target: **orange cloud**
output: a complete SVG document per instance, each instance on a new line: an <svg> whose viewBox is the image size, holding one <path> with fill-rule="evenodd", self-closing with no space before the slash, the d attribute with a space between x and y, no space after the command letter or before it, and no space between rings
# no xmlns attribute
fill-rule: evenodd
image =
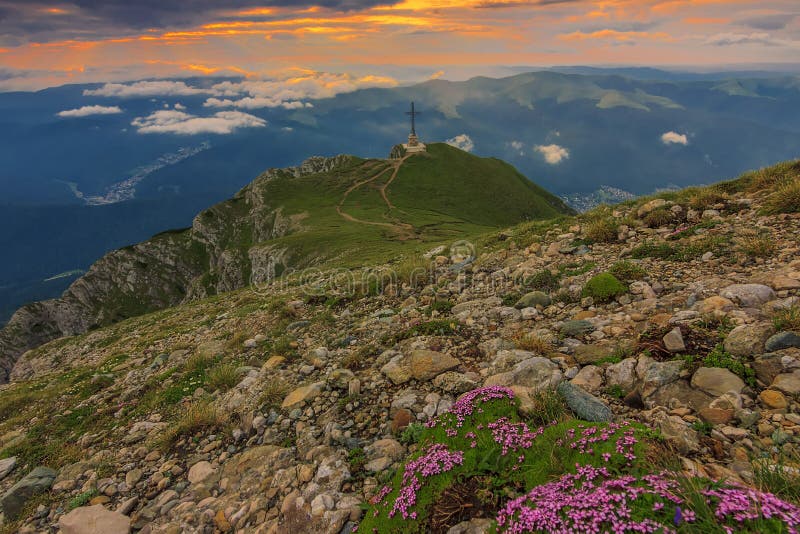
<svg viewBox="0 0 800 534"><path fill-rule="evenodd" d="M683 22L694 25L702 25L723 24L727 24L731 23L731 19L725 18L701 17L688 17L683 19Z"/></svg>
<svg viewBox="0 0 800 534"><path fill-rule="evenodd" d="M638 39L643 39L669 41L673 38L668 34L664 32L622 31L606 29L590 32L577 31L567 34L562 34L557 37L560 39L566 41L607 40L612 40L620 42L631 42Z"/></svg>

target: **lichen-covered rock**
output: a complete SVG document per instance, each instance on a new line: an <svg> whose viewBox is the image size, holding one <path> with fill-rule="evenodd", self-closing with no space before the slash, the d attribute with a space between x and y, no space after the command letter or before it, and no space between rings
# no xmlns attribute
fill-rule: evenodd
<svg viewBox="0 0 800 534"><path fill-rule="evenodd" d="M10 488L0 499L0 506L6 517L10 519L16 519L29 499L36 495L43 493L51 487L56 477L57 472L49 468L40 466L35 468Z"/></svg>
<svg viewBox="0 0 800 534"><path fill-rule="evenodd" d="M736 375L727 369L719 368L700 367L693 375L691 381L692 386L701 390L713 396L720 396L730 391L740 393L746 384Z"/></svg>

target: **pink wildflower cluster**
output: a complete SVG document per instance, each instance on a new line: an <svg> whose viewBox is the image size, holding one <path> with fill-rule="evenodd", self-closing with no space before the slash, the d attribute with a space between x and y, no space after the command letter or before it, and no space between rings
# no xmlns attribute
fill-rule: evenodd
<svg viewBox="0 0 800 534"><path fill-rule="evenodd" d="M370 504L376 505L381 504L387 495L392 492L392 487L388 485L384 485L378 493L376 494L369 500Z"/></svg>
<svg viewBox="0 0 800 534"><path fill-rule="evenodd" d="M568 429L565 438L559 440L555 443L560 446L565 445L583 454L594 454L594 445L600 443L606 443L616 436L615 448L616 452L624 457L629 465L636 459L634 448L638 441L635 437L635 432L627 420L620 423L610 423L602 429L596 426L582 427L580 434L576 436L576 429ZM610 453L606 453L601 456L607 463L611 458ZM622 435L617 437L619 430L623 430Z"/></svg>
<svg viewBox="0 0 800 534"><path fill-rule="evenodd" d="M535 439L544 433L544 427L540 427L532 432L524 422L514 423L510 422L508 418L504 417L494 422L488 424L487 427L491 430L494 441L502 446L502 456L507 455L509 451L517 451L520 449L527 449L531 447ZM520 461L524 461L524 456L520 456Z"/></svg>
<svg viewBox="0 0 800 534"><path fill-rule="evenodd" d="M411 511L417 500L417 493L422 487L421 477L425 478L444 473L463 463L465 454L461 451L450 452L444 444L436 443L429 446L425 452L418 458L407 463L403 474L402 485L392 508L388 515L392 518L398 511L404 519L416 519L417 511Z"/></svg>
<svg viewBox="0 0 800 534"><path fill-rule="evenodd" d="M553 482L536 487L526 495L508 502L497 516L499 531L512 534L544 531L555 534L564 534L580 532L612 532L616 533L635 532L647 533L656 532L674 532L655 519L647 518L638 521L633 519L630 504L643 495L651 495L661 499L653 509L657 511L664 508L665 500L673 505L681 503L681 499L675 496L673 492L678 486L677 482L658 475L652 475L638 479L632 476L612 477L606 467L578 466L576 474L568 474ZM694 513L688 510L681 513L676 507L676 521L694 522Z"/></svg>
<svg viewBox="0 0 800 534"><path fill-rule="evenodd" d="M456 427L461 427L468 416L472 415L474 412L481 413L481 409L479 405L495 399L514 399L514 394L511 389L501 386L486 386L468 392L461 396L450 408L449 413L456 417ZM435 427L438 423L438 419L433 419L427 423L427 427Z"/></svg>
<svg viewBox="0 0 800 534"><path fill-rule="evenodd" d="M715 506L714 515L722 521L731 518L739 523L749 520L764 519L778 519L786 525L790 534L797 534L800 523L800 507L782 500L773 494L759 491L752 488L742 487L728 487L724 488L702 490L702 494L706 496L710 505ZM734 529L724 526L726 532L733 533Z"/></svg>

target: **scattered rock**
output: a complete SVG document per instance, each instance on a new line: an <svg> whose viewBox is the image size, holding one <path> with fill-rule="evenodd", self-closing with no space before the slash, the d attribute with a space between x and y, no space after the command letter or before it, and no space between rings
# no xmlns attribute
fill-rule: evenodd
<svg viewBox="0 0 800 534"><path fill-rule="evenodd" d="M291 409L300 406L306 402L312 400L320 395L324 387L324 383L318 382L306 386L300 387L289 393L282 403L282 408Z"/></svg>
<svg viewBox="0 0 800 534"><path fill-rule="evenodd" d="M662 340L666 349L670 352L676 353L685 351L686 347L680 328L676 327L664 336Z"/></svg>
<svg viewBox="0 0 800 534"><path fill-rule="evenodd" d="M776 298L774 291L768 286L760 284L735 284L725 288L720 294L721 297L726 298L743 306L757 308L766 303Z"/></svg>
<svg viewBox="0 0 800 534"><path fill-rule="evenodd" d="M522 296L515 304L515 308L519 309L528 308L539 306L545 307L551 305L551 299L549 295L541 291L533 291Z"/></svg>
<svg viewBox="0 0 800 534"><path fill-rule="evenodd" d="M773 326L769 323L756 323L737 326L727 335L724 341L724 346L725 350L734 356L741 358L748 358L763 353L765 348L765 343L774 330Z"/></svg>
<svg viewBox="0 0 800 534"><path fill-rule="evenodd" d="M394 357L385 365L381 368L381 372L385 375L395 384L403 384L412 379L421 380L429 380L442 373L457 367L461 364L459 360L443 353L429 350L415 350L408 354L401 354Z"/></svg>

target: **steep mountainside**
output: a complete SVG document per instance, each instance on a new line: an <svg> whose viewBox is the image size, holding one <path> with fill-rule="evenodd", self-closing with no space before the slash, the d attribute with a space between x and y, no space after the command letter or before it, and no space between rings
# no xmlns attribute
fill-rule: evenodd
<svg viewBox="0 0 800 534"><path fill-rule="evenodd" d="M800 528L800 415L800 162L788 162L712 186L659 194L583 214L489 230L474 239L472 257L427 242L400 262L366 263L375 273L392 269L397 277L342 286L340 265L359 263L353 253L321 267L312 280L287 272L284 284L244 288L196 300L48 343L22 355L0 394L0 533L84 532L95 519L116 526L103 532L300 534L318 533L437 534L576 532L779 533ZM282 248L319 217L327 223L344 214L355 219L332 230L359 228L365 250L383 232L396 252L421 237L430 206L404 204L400 183L427 160L414 156L384 190L395 171L392 163L344 158L314 179L337 193L330 200L304 203L305 218L284 199L280 218L263 211L265 224L239 227L211 222L258 204L247 197L212 209L213 217L193 230L205 236L209 258L234 249L212 245L275 236ZM367 189L338 185L349 169L363 166L360 181L377 176ZM183 233L160 236L140 252L175 247ZM299 171L274 173L271 179L299 185L312 177ZM396 207L377 216L370 200L383 192ZM500 196L479 215L513 209L514 201ZM445 230L472 213L446 206ZM189 285L197 294L233 278L218 277Z"/></svg>
<svg viewBox="0 0 800 534"><path fill-rule="evenodd" d="M571 212L563 202L530 182L511 166L495 159L482 159L444 144L431 144L428 153L392 160L363 159L344 155L331 158L311 158L297 168L269 170L243 189L233 198L197 214L190 229L164 232L143 243L117 250L100 259L59 298L27 305L17 311L0 334L0 381L4 381L16 358L26 350L63 335L73 335L136 315L253 284L267 283L287 270L322 265L335 261L341 266L355 266L414 252L436 243L447 242L525 220L550 218Z"/></svg>

